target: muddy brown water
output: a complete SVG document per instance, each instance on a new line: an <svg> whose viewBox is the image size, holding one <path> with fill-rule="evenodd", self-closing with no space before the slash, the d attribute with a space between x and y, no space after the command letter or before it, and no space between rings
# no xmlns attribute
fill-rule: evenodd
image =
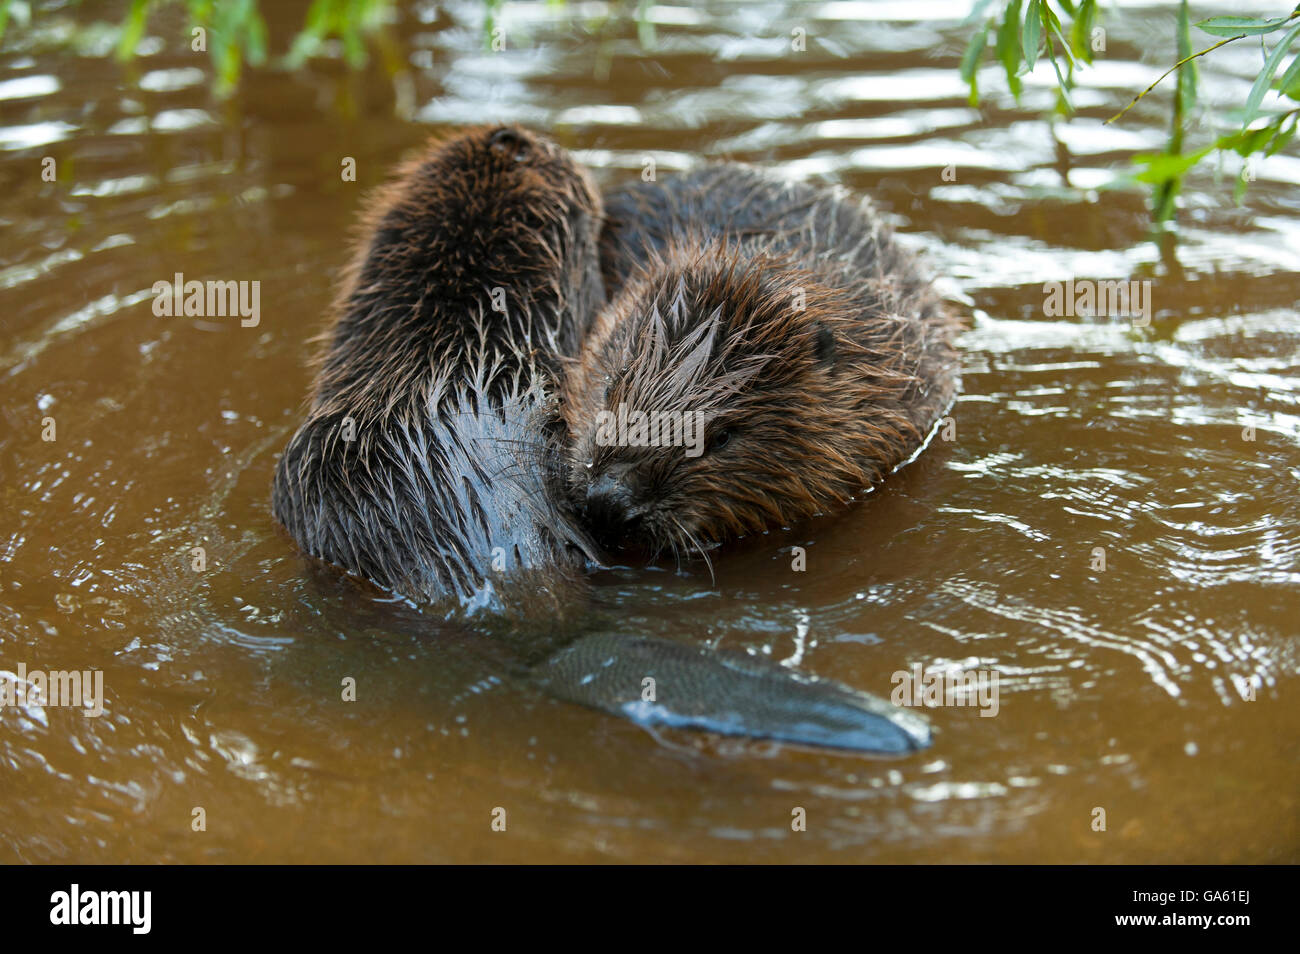
<svg viewBox="0 0 1300 954"><path fill-rule="evenodd" d="M658 47L643 51L629 22L598 23L538 5L506 7L507 50L482 49L478 3L406 9L383 56L357 76L327 57L300 74L254 71L228 103L212 99L208 58L189 52L183 23L165 11L152 21L142 58L126 69L105 56L113 41L83 8L47 14L5 38L0 72L0 670L102 670L104 715L31 704L0 708L0 858L10 861L1296 861L1300 855L1297 803L1300 418L1300 163L1295 146L1260 164L1241 207L1232 203L1233 169L1199 171L1188 184L1178 248L1163 258L1147 239L1143 194L1104 186L1133 150L1162 145L1167 90L1111 129L1100 122L1169 63L1174 5L1122 3L1107 17L1108 47L1076 95L1081 115L1054 135L1041 118L1054 97L1047 73L1034 74L1018 107L989 73L983 111L969 109L957 73L965 2L657 7ZM1000 676L998 715L963 706L930 709L936 744L911 759L881 760L645 729L555 700L504 676L487 634L441 624L312 570L270 518L273 461L302 412L311 335L320 327L363 191L429 132L487 120L518 120L553 134L610 186L639 175L648 156L665 177L699 157L730 157L872 194L972 316L953 434L850 511L738 544L702 563L598 573L594 611L616 630L763 653L886 697L897 670L980 670ZM155 317L151 287L179 272L188 278L261 282L260 322ZM1151 280L1152 319L1045 315L1044 283L1072 279ZM1202 67L1208 103L1241 101L1255 72L1257 51L1227 47ZM274 4L271 36L285 37L303 11ZM342 157L355 158L358 182L341 181ZM807 29L807 51L790 50L792 28ZM806 548L807 571L791 570L793 546ZM45 156L56 159L57 182L40 179ZM491 831L493 809L506 809L507 831Z"/></svg>

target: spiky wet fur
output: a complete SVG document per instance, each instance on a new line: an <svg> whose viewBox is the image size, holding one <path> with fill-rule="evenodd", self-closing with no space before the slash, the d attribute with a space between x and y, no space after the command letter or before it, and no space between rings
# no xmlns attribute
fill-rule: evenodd
<svg viewBox="0 0 1300 954"><path fill-rule="evenodd" d="M424 602L453 598L473 606L497 603L501 582L532 572L543 574L573 562L572 550L588 548L584 535L565 511L555 482L556 371L561 357L575 353L602 298L596 239L603 215L600 197L586 173L552 142L516 127L481 128L427 148L369 201L355 257L346 274L323 352L308 414L277 463L272 510L305 551L409 599ZM492 310L493 288L506 289L506 314ZM344 440L345 417L354 421L355 440Z"/></svg>
<svg viewBox="0 0 1300 954"><path fill-rule="evenodd" d="M778 526L842 505L874 484L917 451L957 393L958 363L952 343L956 325L918 268L868 206L835 192L777 182L744 166L718 165L660 183L640 183L608 198L601 264L608 285L618 289L567 374L562 401L568 429L568 488L578 508L601 478L612 474L626 498L626 541L680 553L704 550L710 543ZM692 460L680 447L598 446L597 412L615 411L622 402L631 412L703 411L707 420L705 454Z"/></svg>

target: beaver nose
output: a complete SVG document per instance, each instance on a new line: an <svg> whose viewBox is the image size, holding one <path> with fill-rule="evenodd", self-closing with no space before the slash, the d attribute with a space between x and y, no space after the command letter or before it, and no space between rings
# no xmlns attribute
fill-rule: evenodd
<svg viewBox="0 0 1300 954"><path fill-rule="evenodd" d="M601 475L588 486L583 509L589 528L601 543L607 546L614 545L624 540L641 521L640 507L627 481L618 474L606 473Z"/></svg>
<svg viewBox="0 0 1300 954"><path fill-rule="evenodd" d="M511 156L515 162L524 162L530 156L530 145L525 135L522 131L512 127L500 127L489 137L489 145L493 152L503 156Z"/></svg>

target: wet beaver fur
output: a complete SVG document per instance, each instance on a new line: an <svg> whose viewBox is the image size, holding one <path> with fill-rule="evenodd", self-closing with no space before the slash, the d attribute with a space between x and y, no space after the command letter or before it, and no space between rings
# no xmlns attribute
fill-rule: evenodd
<svg viewBox="0 0 1300 954"><path fill-rule="evenodd" d="M306 552L416 602L436 602L451 598L475 607L499 602L501 581L542 574L525 587L531 593L549 589L555 568L580 566L587 539L565 511L555 485L554 395L559 357L574 354L603 298L597 243L603 204L587 173L553 142L517 127L481 128L428 147L369 201L353 262L344 276L306 418L289 442L275 469L272 511Z"/></svg>
<svg viewBox="0 0 1300 954"><path fill-rule="evenodd" d="M606 199L607 226L602 236L602 271L613 296L566 376L562 402L567 422L568 487L589 528L608 545L630 544L682 554L740 535L780 526L838 507L871 487L917 452L955 397L959 364L951 341L957 327L915 262L867 205L830 190L779 182L743 165L711 165L660 184L638 183ZM612 441L599 427L621 408L651 415L699 412L705 424L701 455L689 456L681 446L627 446L646 442L644 434Z"/></svg>
<svg viewBox="0 0 1300 954"><path fill-rule="evenodd" d="M291 438L274 472L273 511L304 551L418 603L491 608L489 623L505 619L522 627L486 625L506 654L498 660L553 696L637 721L871 752L905 753L931 744L925 720L861 693L760 659L736 658L645 635L628 636L599 631L572 640L570 612L585 605L581 555L595 552L565 502L561 477L563 423L554 401L562 361L575 354L603 297L597 243L603 207L585 172L548 140L512 127L481 129L431 147L370 203L356 256L344 279L305 421ZM663 682L663 693L647 703L643 689L647 675ZM556 652L542 629L555 625L569 643Z"/></svg>

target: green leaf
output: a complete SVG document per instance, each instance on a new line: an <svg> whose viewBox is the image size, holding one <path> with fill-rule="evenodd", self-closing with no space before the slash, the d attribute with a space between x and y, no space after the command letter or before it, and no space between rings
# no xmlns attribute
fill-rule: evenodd
<svg viewBox="0 0 1300 954"><path fill-rule="evenodd" d="M350 20L342 32L345 61L351 69L357 69L365 65L367 61L367 52L359 30Z"/></svg>
<svg viewBox="0 0 1300 954"><path fill-rule="evenodd" d="M1225 151L1233 151L1244 158L1262 149L1266 142L1276 134L1277 128L1271 124L1252 130L1242 130L1219 137L1216 141L1214 148Z"/></svg>
<svg viewBox="0 0 1300 954"><path fill-rule="evenodd" d="M1272 156L1287 146L1294 136L1297 128L1296 117L1292 114L1289 126L1282 128L1284 124L1280 124L1277 132L1267 146L1265 150L1265 156Z"/></svg>
<svg viewBox="0 0 1300 954"><path fill-rule="evenodd" d="M1005 70L1009 88L1018 103L1023 89L1018 74L1023 55L1021 45L1021 0L1012 0L1005 12L1005 17L998 31L996 42L996 53Z"/></svg>
<svg viewBox="0 0 1300 954"><path fill-rule="evenodd" d="M333 28L334 9L332 0L314 0L306 13L303 27L292 42L287 57L287 61L291 68L297 68L316 53Z"/></svg>
<svg viewBox="0 0 1300 954"><path fill-rule="evenodd" d="M960 78L972 86L972 95L974 98L974 77L980 59L986 46L989 27L987 24L973 35L962 57L960 65Z"/></svg>
<svg viewBox="0 0 1300 954"><path fill-rule="evenodd" d="M1285 95L1294 100L1300 101L1300 53L1298 53L1277 84L1278 89Z"/></svg>
<svg viewBox="0 0 1300 954"><path fill-rule="evenodd" d="M1273 32L1286 24L1292 18L1288 17L1267 20L1259 18L1233 16L1218 16L1199 21L1195 24L1202 31L1216 36L1261 35Z"/></svg>
<svg viewBox="0 0 1300 954"><path fill-rule="evenodd" d="M217 65L218 79L217 92L222 94L228 93L237 83L240 73L241 60L239 51L233 42L222 41L219 46L214 47L214 59Z"/></svg>
<svg viewBox="0 0 1300 954"><path fill-rule="evenodd" d="M309 9L304 24L304 31L312 34L317 37L322 37L329 28L330 4L329 0L314 0Z"/></svg>
<svg viewBox="0 0 1300 954"><path fill-rule="evenodd" d="M655 25L650 18L650 5L649 0L639 0L635 13L638 41L642 49L651 49L656 46L657 38Z"/></svg>
<svg viewBox="0 0 1300 954"><path fill-rule="evenodd" d="M1164 153L1150 153L1134 155L1133 162L1144 169L1133 176L1137 181L1158 184L1181 178L1186 172L1202 160L1215 146L1208 146L1194 153L1175 155Z"/></svg>
<svg viewBox="0 0 1300 954"><path fill-rule="evenodd" d="M1243 120L1243 128L1249 125L1258 113L1263 97L1270 87L1273 78L1290 44L1300 32L1300 23L1296 23L1282 38L1270 53L1247 98Z"/></svg>
<svg viewBox="0 0 1300 954"><path fill-rule="evenodd" d="M1246 168L1244 165L1242 171L1237 176L1234 188L1234 202L1240 204L1246 190L1247 185L1247 181L1244 175Z"/></svg>
<svg viewBox="0 0 1300 954"><path fill-rule="evenodd" d="M1025 72L1031 71L1037 63L1041 28L1041 15L1039 11L1041 0L1030 0L1026 12L1022 37L1022 48L1025 64Z"/></svg>
<svg viewBox="0 0 1300 954"><path fill-rule="evenodd" d="M1046 41L1046 48L1051 64L1058 78L1058 92L1061 100L1070 114L1075 111L1069 92L1070 84L1066 76L1062 74L1054 49L1054 45L1049 35Z"/></svg>
<svg viewBox="0 0 1300 954"><path fill-rule="evenodd" d="M982 18L985 12L994 0L977 0L971 12L962 22L963 26L970 25L979 22Z"/></svg>
<svg viewBox="0 0 1300 954"><path fill-rule="evenodd" d="M290 67L295 69L301 66L305 61L311 57L319 45L319 39L307 30L302 30L295 37L291 44L286 56L286 62Z"/></svg>
<svg viewBox="0 0 1300 954"><path fill-rule="evenodd" d="M1086 63L1092 63L1091 37L1096 15L1096 0L1082 0L1072 24L1071 29L1070 43L1076 57Z"/></svg>
<svg viewBox="0 0 1300 954"><path fill-rule="evenodd" d="M1178 69L1177 88L1176 92L1180 99L1180 104L1183 116L1189 115L1195 106L1198 93L1199 70L1195 60L1188 60ZM1177 55L1179 61L1187 60L1192 52L1190 33L1190 21L1189 0L1182 0L1177 21Z"/></svg>
<svg viewBox="0 0 1300 954"><path fill-rule="evenodd" d="M142 37L146 26L149 0L133 0L120 36L116 52L117 58L124 62L132 57Z"/></svg>
<svg viewBox="0 0 1300 954"><path fill-rule="evenodd" d="M265 62L267 53L267 28L264 20L258 12L253 11L247 24L246 43L246 53L248 61L255 66L260 65Z"/></svg>
<svg viewBox="0 0 1300 954"><path fill-rule="evenodd" d="M1042 21L1044 33L1047 38L1047 50L1054 60L1053 45L1050 38L1054 33L1062 45L1064 54L1072 69L1074 65L1073 55L1069 48L1069 44L1063 34L1060 22L1057 16L1047 3L1043 2L1040 7ZM1061 70L1057 69L1058 78Z"/></svg>

